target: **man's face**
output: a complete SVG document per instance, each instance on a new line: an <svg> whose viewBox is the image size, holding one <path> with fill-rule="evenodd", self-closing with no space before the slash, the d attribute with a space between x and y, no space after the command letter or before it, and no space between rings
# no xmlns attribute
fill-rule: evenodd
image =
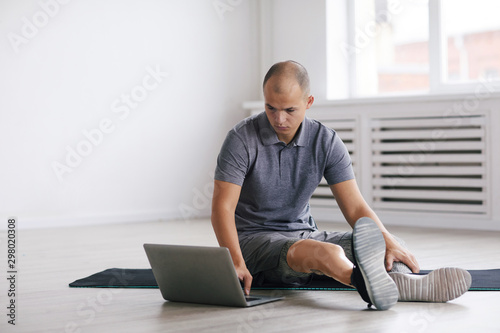
<svg viewBox="0 0 500 333"><path fill-rule="evenodd" d="M287 144L291 142L305 117L306 110L310 108L314 100L313 95L305 96L298 83L294 80L290 79L283 81L278 84L280 88L278 92L274 88L277 80L281 79L277 77L271 77L266 83L264 87L265 110L268 120L277 134L279 139Z"/></svg>

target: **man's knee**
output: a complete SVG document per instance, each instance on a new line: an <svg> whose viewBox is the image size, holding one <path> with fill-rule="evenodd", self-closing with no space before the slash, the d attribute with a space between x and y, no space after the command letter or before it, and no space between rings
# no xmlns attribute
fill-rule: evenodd
<svg viewBox="0 0 500 333"><path fill-rule="evenodd" d="M340 246L335 244L322 242L315 240L307 239L298 241L289 248L287 255L287 260L288 264L293 270L303 272L309 272L322 273L320 269L324 264L329 262L333 258L344 254L344 249Z"/></svg>

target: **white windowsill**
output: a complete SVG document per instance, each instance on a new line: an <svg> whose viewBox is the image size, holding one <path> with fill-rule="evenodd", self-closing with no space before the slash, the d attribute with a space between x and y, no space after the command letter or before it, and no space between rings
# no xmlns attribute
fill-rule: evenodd
<svg viewBox="0 0 500 333"><path fill-rule="evenodd" d="M352 105L375 104L404 103L434 101L454 101L467 100L476 97L476 93L468 91L470 92L457 93L435 94L425 94L398 96L390 96L372 97L356 98L337 100L316 100L314 103L315 106L337 106ZM264 101L247 101L242 103L242 107L249 110L252 109L264 108ZM491 92L484 89L479 92L485 95L477 97L483 100L488 99L500 99L500 91Z"/></svg>

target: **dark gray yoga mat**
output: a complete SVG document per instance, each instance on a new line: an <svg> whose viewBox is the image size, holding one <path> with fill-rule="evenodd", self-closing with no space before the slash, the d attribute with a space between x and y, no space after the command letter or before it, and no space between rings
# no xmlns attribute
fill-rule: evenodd
<svg viewBox="0 0 500 333"><path fill-rule="evenodd" d="M151 269L133 269L111 268L75 281L69 284L70 287L81 288L158 288L157 284ZM332 279L320 276L316 276L306 285L273 285L253 286L252 289L273 289L296 290L354 290ZM472 277L472 283L470 291L500 291L500 269L490 269L488 270L468 270ZM427 274L430 270L422 270L420 274Z"/></svg>

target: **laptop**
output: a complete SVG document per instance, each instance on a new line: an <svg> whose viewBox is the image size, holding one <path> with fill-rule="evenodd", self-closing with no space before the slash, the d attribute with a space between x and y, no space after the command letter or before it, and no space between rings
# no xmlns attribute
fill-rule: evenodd
<svg viewBox="0 0 500 333"><path fill-rule="evenodd" d="M229 250L224 247L211 247L153 244L143 244L156 280L164 299L170 301L241 307L249 307L282 299L281 297L257 296L258 295L246 296L244 293L232 262Z"/></svg>

